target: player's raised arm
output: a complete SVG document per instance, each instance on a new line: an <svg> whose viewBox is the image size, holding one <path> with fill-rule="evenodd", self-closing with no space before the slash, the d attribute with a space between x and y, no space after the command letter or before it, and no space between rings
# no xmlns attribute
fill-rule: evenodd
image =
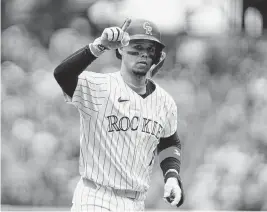
<svg viewBox="0 0 267 212"><path fill-rule="evenodd" d="M71 55L62 62L55 68L54 72L54 76L56 80L62 89L68 96L72 97L78 82L78 76L98 57L104 52L111 49L116 49L129 43L130 38L128 34L125 30L127 29L130 24L131 20L127 18L122 27L123 28L117 27L111 27L107 28L102 32L101 36L94 40L94 42L82 48Z"/></svg>

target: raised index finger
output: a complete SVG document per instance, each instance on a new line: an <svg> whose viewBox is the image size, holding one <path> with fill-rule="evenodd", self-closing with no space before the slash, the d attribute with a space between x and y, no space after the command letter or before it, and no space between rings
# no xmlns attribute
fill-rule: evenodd
<svg viewBox="0 0 267 212"><path fill-rule="evenodd" d="M125 32L129 26L131 22L131 19L129 18L127 18L123 24L121 28L123 32L124 31Z"/></svg>

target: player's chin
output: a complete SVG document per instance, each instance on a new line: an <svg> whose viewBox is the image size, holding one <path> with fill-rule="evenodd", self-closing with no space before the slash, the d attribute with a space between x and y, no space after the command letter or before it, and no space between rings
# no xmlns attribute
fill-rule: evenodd
<svg viewBox="0 0 267 212"><path fill-rule="evenodd" d="M132 69L132 71L135 75L142 76L146 76L149 70L149 66L145 67L136 67Z"/></svg>
<svg viewBox="0 0 267 212"><path fill-rule="evenodd" d="M133 72L135 75L142 76L146 76L148 71L149 70L138 70L134 69Z"/></svg>

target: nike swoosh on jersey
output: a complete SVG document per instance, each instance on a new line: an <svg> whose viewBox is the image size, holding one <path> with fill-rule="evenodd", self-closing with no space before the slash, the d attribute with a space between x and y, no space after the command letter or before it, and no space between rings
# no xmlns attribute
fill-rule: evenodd
<svg viewBox="0 0 267 212"><path fill-rule="evenodd" d="M127 99L121 99L121 97L119 97L118 100L118 102L125 102L130 100Z"/></svg>

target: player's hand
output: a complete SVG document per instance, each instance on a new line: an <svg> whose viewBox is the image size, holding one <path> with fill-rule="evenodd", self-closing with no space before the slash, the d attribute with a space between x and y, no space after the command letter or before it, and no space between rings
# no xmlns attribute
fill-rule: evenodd
<svg viewBox="0 0 267 212"><path fill-rule="evenodd" d="M105 28L100 37L98 37L91 45L90 43L90 48L92 52L95 56L98 56L107 50L117 49L123 46L127 46L129 44L130 38L129 34L126 31L130 24L131 23L131 19L126 19L126 20L121 28L119 27L113 27Z"/></svg>
<svg viewBox="0 0 267 212"><path fill-rule="evenodd" d="M168 178L165 184L164 189L164 199L168 202L173 206L175 206L179 207L181 205L177 203L180 203L180 201L182 197L182 191L178 183L178 182L177 178L173 177L169 177L171 178Z"/></svg>

